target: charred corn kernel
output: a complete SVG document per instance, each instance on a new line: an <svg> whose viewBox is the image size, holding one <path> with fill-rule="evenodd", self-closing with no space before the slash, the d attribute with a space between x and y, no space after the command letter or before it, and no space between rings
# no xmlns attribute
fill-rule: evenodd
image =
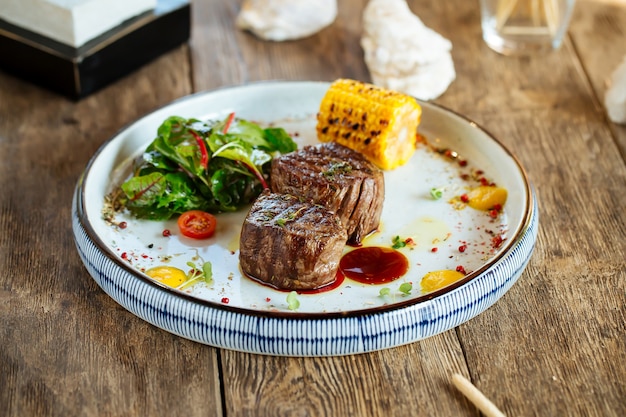
<svg viewBox="0 0 626 417"><path fill-rule="evenodd" d="M317 118L317 135L321 142L336 142L360 152L369 160L382 169L391 170L407 162L415 152L417 140L417 128L421 118L421 108L414 98L401 93L353 80L339 79L332 83L322 100Z"/></svg>

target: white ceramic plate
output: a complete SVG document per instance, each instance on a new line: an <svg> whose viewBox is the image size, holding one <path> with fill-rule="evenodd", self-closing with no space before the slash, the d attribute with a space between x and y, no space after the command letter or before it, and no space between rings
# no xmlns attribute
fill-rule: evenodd
<svg viewBox="0 0 626 417"><path fill-rule="evenodd" d="M241 275L238 265L239 232L246 212L219 215L216 236L203 243L180 236L174 221L158 222L139 220L120 213L115 220L128 223L125 229L114 228L102 218L104 196L123 178L128 162L151 142L160 123L170 115L201 118L221 118L233 111L241 118L285 127L300 145L315 142L315 114L329 84L310 82L268 82L198 94L183 98L136 121L105 143L91 160L77 186L73 206L73 226L78 251L90 274L111 297L140 318L172 333L213 346L265 354L308 356L336 355L366 352L413 342L454 327L479 314L501 297L518 279L532 254L537 234L538 216L535 198L522 166L501 144L474 123L434 104L422 103L423 115L419 131L433 147L421 146L407 165L385 173L386 192L380 231L365 239L364 246L391 246L393 237L412 238L415 244L401 249L410 261L408 273L396 281L381 285L365 285L346 279L338 288L317 294L299 294L300 308L289 311L285 293L263 286ZM165 264L189 270L189 262L199 265L207 260L213 265L213 283L196 285L182 291L163 286L142 273L150 267ZM484 212L450 203L477 183L476 178L481 176L509 190L504 212L495 219ZM432 270L455 269L461 265L468 273L464 279L428 294L420 290L421 276ZM459 155L452 160L431 148L448 149ZM430 195L431 188L443 188L443 198L436 200ZM404 281L413 284L409 295L397 290ZM502 245L493 246L493 236L503 237ZM389 295L380 296L381 287L389 287ZM172 236L163 237L164 229L171 230Z"/></svg>

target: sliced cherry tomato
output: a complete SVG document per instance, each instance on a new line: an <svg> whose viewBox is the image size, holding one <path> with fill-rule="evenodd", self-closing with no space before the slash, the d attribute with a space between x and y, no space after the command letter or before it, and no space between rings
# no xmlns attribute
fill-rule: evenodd
<svg viewBox="0 0 626 417"><path fill-rule="evenodd" d="M178 226L182 234L187 237L197 239L205 239L210 237L214 234L217 222L216 217L209 213L198 210L192 210L181 214L178 220Z"/></svg>

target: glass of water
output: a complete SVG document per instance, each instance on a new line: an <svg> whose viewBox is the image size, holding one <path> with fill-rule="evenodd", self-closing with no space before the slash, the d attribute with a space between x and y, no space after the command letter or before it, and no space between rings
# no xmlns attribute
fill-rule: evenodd
<svg viewBox="0 0 626 417"><path fill-rule="evenodd" d="M559 48L567 30L574 7L575 0L480 0L481 8L481 22L484 42L495 51L505 55L516 55L553 50Z"/></svg>

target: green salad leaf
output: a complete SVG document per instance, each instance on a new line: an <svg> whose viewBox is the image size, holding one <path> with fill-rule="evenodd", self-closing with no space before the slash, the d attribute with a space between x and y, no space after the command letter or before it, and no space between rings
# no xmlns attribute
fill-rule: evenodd
<svg viewBox="0 0 626 417"><path fill-rule="evenodd" d="M186 211L196 209L214 213L233 211L253 201L267 186L266 179L272 158L280 154L291 152L297 149L297 145L284 129L275 127L264 129L255 123L235 118L232 114L224 120L208 121L171 116L159 126L156 137L134 164L132 176L121 185L122 193L117 197L119 207L125 207L138 218L163 220Z"/></svg>

